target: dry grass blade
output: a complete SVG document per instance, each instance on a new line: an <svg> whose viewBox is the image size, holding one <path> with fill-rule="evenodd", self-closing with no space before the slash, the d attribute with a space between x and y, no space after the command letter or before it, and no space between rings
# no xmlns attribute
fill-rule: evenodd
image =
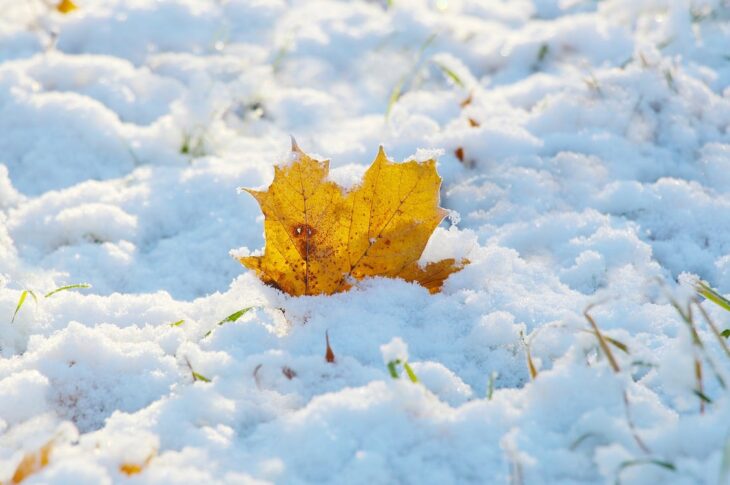
<svg viewBox="0 0 730 485"><path fill-rule="evenodd" d="M618 340L604 334L603 337L606 341L626 354L631 355L628 346L624 343ZM596 333L593 330L587 329L585 331L592 334L596 337Z"/></svg>
<svg viewBox="0 0 730 485"><path fill-rule="evenodd" d="M695 303L707 324L718 341L721 347L727 356L730 357L730 349L727 344L723 335L710 317L706 310L702 306L700 302L695 300L694 304Z"/></svg>
<svg viewBox="0 0 730 485"><path fill-rule="evenodd" d="M525 350L526 358L529 374L530 374L531 380L535 380L538 376L538 372L536 367L531 356L530 347L525 338L523 332L520 332L520 336L523 346Z"/></svg>
<svg viewBox="0 0 730 485"><path fill-rule="evenodd" d="M630 411L630 405L628 395L624 389L623 393L623 398L625 413L628 425L633 437L635 441L639 447L644 453L649 454L650 450L640 437L633 422Z"/></svg>
<svg viewBox="0 0 730 485"><path fill-rule="evenodd" d="M697 388L694 393L700 398L700 414L704 414L705 408L705 402L711 402L704 393L704 389L702 375L702 365L699 359L695 358L694 363L694 372L697 384Z"/></svg>
<svg viewBox="0 0 730 485"><path fill-rule="evenodd" d="M592 309L593 305L589 305L584 312L585 317L591 326L602 350L614 372L619 373L620 369L608 344L606 339L601 332L595 321L592 317L589 312Z"/></svg>
<svg viewBox="0 0 730 485"><path fill-rule="evenodd" d="M692 299L688 304L685 312L682 307L675 299L669 297L670 304L673 306L687 326L692 338L693 346L696 353L693 360L698 361L699 359L698 355L702 355L713 373L716 379L722 388L726 388L726 384L723 377L719 372L713 360L710 356L697 330L692 310L692 305L698 303ZM704 308L698 305L701 314L704 312Z"/></svg>
<svg viewBox="0 0 730 485"><path fill-rule="evenodd" d="M603 335L594 319L589 312L596 305L589 305L584 311L584 315L592 328L592 332L596 337L603 352L608 360L611 367L615 373L620 373L620 368L608 344L607 338ZM630 405L627 392L624 388L622 393L624 404L626 417L629 428L635 441L641 450L646 453L650 453L649 449L638 434L630 413Z"/></svg>
<svg viewBox="0 0 730 485"><path fill-rule="evenodd" d="M327 330L325 334L326 338L326 349L325 358L326 362L330 363L334 363L335 361L335 355L330 345L330 343L328 335L328 331Z"/></svg>

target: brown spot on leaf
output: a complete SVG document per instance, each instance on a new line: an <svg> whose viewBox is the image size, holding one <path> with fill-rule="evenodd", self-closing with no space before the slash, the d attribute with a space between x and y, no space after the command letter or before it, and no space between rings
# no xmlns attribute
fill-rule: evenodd
<svg viewBox="0 0 730 485"><path fill-rule="evenodd" d="M298 224L292 227L292 234L297 243L298 249L303 258L306 258L317 250L313 238L317 231L311 225L305 224Z"/></svg>
<svg viewBox="0 0 730 485"><path fill-rule="evenodd" d="M304 238L311 237L316 234L316 230L311 225L305 224L296 224L292 229L293 236L296 238Z"/></svg>

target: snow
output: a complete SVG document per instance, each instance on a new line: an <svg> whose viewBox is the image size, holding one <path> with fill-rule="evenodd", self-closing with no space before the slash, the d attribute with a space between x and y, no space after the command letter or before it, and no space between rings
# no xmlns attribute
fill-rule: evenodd
<svg viewBox="0 0 730 485"><path fill-rule="evenodd" d="M730 367L727 356L694 307L703 350L669 300L686 305L697 277L730 295L730 6L726 0L413 0L375 1L295 0L162 1L78 0L79 9L63 16L43 2L0 0L0 359L0 482L8 481L23 456L52 441L51 463L26 483L389 483L725 483L728 479L728 439ZM266 286L230 256L261 253L264 220L253 197L236 189L267 187L275 164L291 160L289 135L310 155L330 160L331 179L348 188L355 185L382 145L393 160L438 158L442 204L451 214L429 241L421 261L467 258L471 264L448 279L439 295L404 281L373 277L338 295L292 298ZM619 372L613 371L583 313L587 307L603 334L627 345L628 353L611 346ZM387 362L407 359L420 382L390 378ZM705 301L701 304L721 330L728 327L730 314ZM128 479L119 466L147 463L141 473ZM698 395L695 359L702 361L703 408ZM77 282L93 286L43 296L55 288ZM33 291L14 319L10 322L23 289ZM253 308L234 322L217 323L246 306ZM325 361L326 333L337 360ZM402 83L401 97L390 104L392 89ZM538 375L528 371L527 349Z"/></svg>

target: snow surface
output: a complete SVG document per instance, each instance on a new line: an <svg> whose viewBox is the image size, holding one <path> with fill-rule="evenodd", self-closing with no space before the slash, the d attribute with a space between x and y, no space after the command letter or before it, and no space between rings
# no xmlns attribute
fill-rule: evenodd
<svg viewBox="0 0 730 485"><path fill-rule="evenodd" d="M725 294L730 293L730 3L726 0L406 0L380 1L282 0L77 0L81 9L63 17L40 0L0 0L0 482L9 479L23 455L54 439L50 465L26 483L490 483L717 483L728 479L730 400L704 359L703 393L711 400L700 413L691 334L663 294L688 297L677 281L701 277ZM265 286L229 256L229 251L256 252L264 246L262 216L253 199L235 189L268 185L275 162L287 160L290 133L305 151L332 159L333 180L354 185L382 143L395 160L441 153L442 203L453 214L434 235L423 258L468 257L472 264L448 279L441 295L395 279L368 279L346 294L294 299ZM592 314L606 334L627 344L630 354L613 349L622 372L614 374L581 313L594 302ZM703 323L699 332L718 373L730 382L728 359ZM390 377L385 361L407 357L421 383ZM23 289L34 289L38 302L29 297L11 325L10 320ZM143 473L128 478L118 471L122 463L145 463ZM730 324L729 314L703 303L721 329ZM41 296L60 285L84 282L94 287ZM215 325L227 315L247 306L256 307L234 323ZM403 81L403 94L385 117L392 89ZM523 339L540 374L531 382ZM326 330L337 360L324 361ZM193 381L192 370L212 381Z"/></svg>

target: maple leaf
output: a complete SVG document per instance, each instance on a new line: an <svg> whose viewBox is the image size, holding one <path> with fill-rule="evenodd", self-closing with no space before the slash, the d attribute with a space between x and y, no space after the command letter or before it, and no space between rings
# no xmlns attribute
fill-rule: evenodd
<svg viewBox="0 0 730 485"><path fill-rule="evenodd" d="M136 463L126 462L119 465L119 471L125 475L130 476L141 473L149 464L155 456L156 451L152 451L142 463Z"/></svg>
<svg viewBox="0 0 730 485"><path fill-rule="evenodd" d="M56 6L56 10L62 14L66 14L79 8L72 0L61 0Z"/></svg>
<svg viewBox="0 0 730 485"><path fill-rule="evenodd" d="M243 265L255 271L264 282L295 296L337 293L349 289L355 281L371 276L397 277L420 283L434 293L439 291L445 279L469 262L447 259L421 267L418 261L431 234L448 213L439 206L439 191L441 180L436 170L436 160L396 163L389 160L381 146L373 163L365 173L361 184L347 192L328 179L329 160L319 161L307 156L292 139L292 155L290 163L275 166L274 180L267 191L246 190L257 200L265 217L264 225L266 244L263 255L238 258Z"/></svg>
<svg viewBox="0 0 730 485"><path fill-rule="evenodd" d="M25 454L20 463L18 464L10 482L12 484L19 484L31 475L39 471L48 465L53 447L53 439L44 445L37 451Z"/></svg>

